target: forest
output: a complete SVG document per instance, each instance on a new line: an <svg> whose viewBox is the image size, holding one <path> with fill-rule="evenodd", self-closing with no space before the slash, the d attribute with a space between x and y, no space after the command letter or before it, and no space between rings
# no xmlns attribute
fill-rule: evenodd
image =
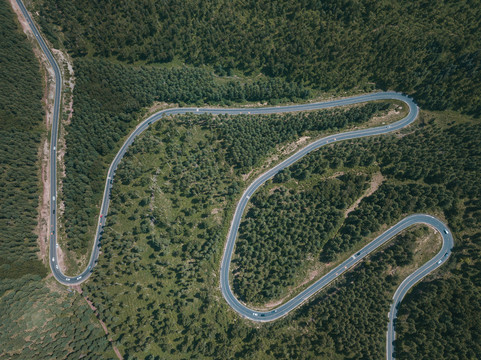
<svg viewBox="0 0 481 360"><path fill-rule="evenodd" d="M39 166L37 158L41 139L43 114L42 103L42 83L39 65L25 36L19 28L9 4L5 1L0 1L0 20L2 37L0 35L0 56L2 60L0 68L0 188L0 233L2 237L0 244L0 281L7 278L18 278L28 274L46 275L46 269L37 257L37 236L33 233L36 227L39 190Z"/></svg>
<svg viewBox="0 0 481 360"><path fill-rule="evenodd" d="M243 300L252 303L262 303L279 296L284 288L295 284L301 268L309 257L317 258L326 265L338 259L340 255L352 252L388 224L393 224L408 214L417 212L430 213L443 213L454 232L476 228L481 222L481 209L479 203L481 184L477 178L478 164L481 153L476 138L480 133L480 126L462 124L444 130L419 128L412 135L397 141L393 136L368 139L321 148L318 153L310 154L275 177L270 185L252 196L252 205L239 229L239 241L236 249L238 269L234 278L234 288ZM344 178L344 187L354 193L346 194L338 187L337 194L343 201L339 204L333 203L332 173L369 172L374 165L386 179L373 194L361 201L359 205L345 217L341 210L350 205L360 194L364 180L352 183L353 177ZM462 226L459 217L463 207L467 207L473 212ZM330 199L335 211L329 208L324 199ZM424 146L419 148L420 140Z"/></svg>
<svg viewBox="0 0 481 360"><path fill-rule="evenodd" d="M385 331L391 295L415 262L420 250L412 242L424 238L426 229L415 229L402 234L307 304L284 319L258 327L238 318L223 301L218 286L219 264L236 199L244 185L241 173L232 172L228 147L216 140L225 132L226 121L211 120L209 116L187 115L165 119L142 135L129 150L117 173L107 225L101 243L103 254L86 289L112 333L116 345L127 359L160 358L289 358L381 358L385 356ZM366 242L369 234L358 235L360 214L366 215L373 233L382 225L390 225L409 213L423 211L443 216L456 236L454 254L450 261L413 291L401 305L397 341L398 356L402 359L429 358L431 349L436 346L438 358L472 359L481 350L476 340L479 335L479 312L473 299L479 294L480 235L474 230L479 226L481 210L479 200L479 143L481 128L477 122L457 114L422 112L420 122L396 134L330 145L312 153L291 167L289 176L280 176L253 197L251 202L263 204L259 212L277 207L282 213L274 220L265 213L266 224L264 228L253 219L251 226L274 233L297 229L281 215L299 206L318 203L337 212L358 195L373 172L381 172L385 180L373 194L365 198L341 223L339 231L328 239L316 257L321 264L336 235L344 237L343 252ZM260 254L255 271L266 274L277 249L256 234ZM314 253L316 239L305 239L305 245ZM446 177L438 180L433 174L441 168L445 169ZM293 253L283 268L289 269L296 259ZM307 194L317 188L319 198L311 199ZM418 330L424 334L422 343L416 335ZM252 284L246 283L239 291L246 291ZM447 296L436 296L436 291L445 291ZM436 246L427 244L427 249L435 252ZM269 195L269 188L281 187ZM253 272L248 263L245 272ZM306 231L314 228L306 223Z"/></svg>
<svg viewBox="0 0 481 360"><path fill-rule="evenodd" d="M176 69L164 69L149 67L130 67L105 61L86 59L77 59L74 67L76 82L74 97L75 108L71 124L66 126L66 154L65 159L66 173L63 189L63 198L65 202L65 226L69 248L84 253L89 248L98 205L100 201L106 174L110 162L128 133L137 123L143 109L157 102L200 104L209 103L223 105L238 102L266 100L271 102L304 99L309 95L309 91L301 86L278 79L260 79L245 83L233 80L222 83L215 82L212 74L204 70L188 68Z"/></svg>
<svg viewBox="0 0 481 360"><path fill-rule="evenodd" d="M481 50L481 9L476 2L467 0L457 1L430 0L388 1L305 0L299 1L208 0L164 1L149 0L117 2L103 1L36 0L32 5L45 32L56 47L61 43L76 57L110 58L127 63L156 63L206 65L220 75L241 73L249 76L261 73L271 77L280 77L324 91L372 88L393 89L413 95L418 103L425 109L453 109L481 116Z"/></svg>
<svg viewBox="0 0 481 360"><path fill-rule="evenodd" d="M75 83L73 123L66 127L67 145L64 197L70 248L82 251L90 241L106 169L124 137L153 102L226 105L251 101L274 103L305 100L319 91L339 94L376 88L393 89L411 94L423 109L454 109L459 112L422 111L418 123L396 134L326 146L284 171L255 196L245 217L238 251L253 261L252 247L263 253L254 264L237 262L233 278L237 293L253 302L264 302L297 281L290 268L302 269L303 255L323 266L354 250L387 226L412 212L428 212L444 218L455 235L455 249L448 263L413 289L401 305L397 325L396 356L400 359L474 359L481 353L480 343L481 215L481 125L473 118L480 116L480 7L469 1L302 1L298 2L212 1L70 2L62 0L33 0L29 5L53 46L65 46L74 57ZM238 317L223 301L218 282L219 265L235 203L246 184L243 176L296 137L360 125L381 108L371 105L350 110L262 119L182 116L166 119L152 127L131 146L118 171L101 246L102 255L90 281L83 286L125 359L198 358L286 359L335 358L377 359L385 356L386 317L393 292L412 265L420 261L419 240L429 236L426 227L406 231L302 307L278 322L257 326ZM35 228L39 187L37 155L42 135L42 85L37 63L17 25L6 1L0 2L2 65L0 69L0 181L3 187L0 212L1 250L0 295L0 344L8 343L0 357L53 358L61 357L112 358L111 346L84 299L45 278L48 269L37 259ZM381 173L384 179L380 187L343 218L342 213L365 188L374 173ZM278 240L278 233L292 235L283 268L271 260L283 253L271 243ZM272 218L272 211L301 213L306 205L313 227L300 219ZM312 228L318 232L334 227L326 238L304 236ZM269 236L250 235L248 228L266 232ZM259 284L251 294L248 275ZM269 282L274 268L278 283ZM256 134L263 134L267 141L259 143Z"/></svg>
<svg viewBox="0 0 481 360"><path fill-rule="evenodd" d="M331 179L321 180L310 186L300 182L287 187L278 184L287 184L291 173L286 169L274 179L275 186L266 186L252 197L251 206L240 226L233 263L235 276L233 282L235 292L243 302L261 304L278 298L286 287L297 285L295 280L299 280L300 270L312 254L319 254L325 242L336 234L344 219L344 210L357 199L368 186L369 176L362 174L357 175L350 173ZM295 191L292 187L307 188L303 191Z"/></svg>
<svg viewBox="0 0 481 360"><path fill-rule="evenodd" d="M0 188L0 296L0 359L45 359L73 357L101 358L110 359L114 354L105 334L84 299L60 286L52 279L46 279L49 270L39 258L38 235L36 231L40 190L39 149L48 132L43 124L44 114L42 103L43 85L39 61L35 58L31 44L21 29L8 1L1 0L0 6Z"/></svg>

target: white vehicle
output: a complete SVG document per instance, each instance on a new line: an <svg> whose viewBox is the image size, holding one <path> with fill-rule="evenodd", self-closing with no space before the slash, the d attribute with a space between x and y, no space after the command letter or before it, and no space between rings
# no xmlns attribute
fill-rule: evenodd
<svg viewBox="0 0 481 360"><path fill-rule="evenodd" d="M83 277L81 276L77 277L77 280L79 280Z"/></svg>
<svg viewBox="0 0 481 360"><path fill-rule="evenodd" d="M54 146L53 148L54 152L56 150L56 146Z"/></svg>
<svg viewBox="0 0 481 360"><path fill-rule="evenodd" d="M52 262L55 262L55 258L53 256L52 258Z"/></svg>
<svg viewBox="0 0 481 360"><path fill-rule="evenodd" d="M197 108L196 111L197 112L200 110Z"/></svg>
<svg viewBox="0 0 481 360"><path fill-rule="evenodd" d="M254 316L258 316L258 313L253 313Z"/></svg>
<svg viewBox="0 0 481 360"><path fill-rule="evenodd" d="M56 265L56 269L58 269L58 265Z"/></svg>
<svg viewBox="0 0 481 360"><path fill-rule="evenodd" d="M54 197L53 195L52 200L55 201L55 196Z"/></svg>
<svg viewBox="0 0 481 360"><path fill-rule="evenodd" d="M436 263L439 264L443 263L442 262L442 260L440 260Z"/></svg>
<svg viewBox="0 0 481 360"><path fill-rule="evenodd" d="M64 280L69 281L70 281L70 278L67 278Z"/></svg>
<svg viewBox="0 0 481 360"><path fill-rule="evenodd" d="M447 229L444 229L444 233L446 234L450 234L449 233Z"/></svg>

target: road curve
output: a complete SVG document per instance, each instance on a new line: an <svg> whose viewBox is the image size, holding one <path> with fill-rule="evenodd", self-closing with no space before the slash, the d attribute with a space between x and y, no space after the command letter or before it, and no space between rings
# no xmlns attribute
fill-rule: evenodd
<svg viewBox="0 0 481 360"><path fill-rule="evenodd" d="M451 233L441 221L429 215L419 214L412 215L405 218L368 244L360 251L345 261L292 299L277 308L267 312L261 312L250 309L238 301L232 292L229 281L229 270L237 233L242 215L250 196L263 184L283 169L294 163L312 151L331 143L345 140L389 133L400 129L412 123L418 117L419 109L410 97L394 92L380 92L331 101L278 107L221 109L217 108L179 108L163 110L152 115L137 126L124 143L112 162L108 171L91 257L86 268L81 274L72 277L64 275L58 266L57 255L56 182L56 152L61 96L62 79L59 67L21 0L16 0L42 50L46 56L55 73L55 92L50 155L51 202L50 215L50 246L49 261L52 273L59 282L65 285L76 285L88 279L98 259L101 238L109 204L109 197L116 169L127 150L137 137L153 123L168 115L191 113L202 114L269 114L324 109L377 100L401 100L409 106L409 114L404 118L392 124L378 127L342 133L325 137L306 146L282 162L258 177L246 190L239 201L232 221L221 264L220 277L220 287L223 295L229 305L242 316L251 320L261 322L271 321L281 318L300 305L328 284L351 268L369 254L388 241L401 231L415 224L423 223L431 226L441 233L443 240L443 247L438 254L405 279L396 291L393 298L393 304L390 311L386 345L387 359L393 359L395 333L393 323L397 313L398 306L409 289L425 276L443 264L451 254L453 239Z"/></svg>

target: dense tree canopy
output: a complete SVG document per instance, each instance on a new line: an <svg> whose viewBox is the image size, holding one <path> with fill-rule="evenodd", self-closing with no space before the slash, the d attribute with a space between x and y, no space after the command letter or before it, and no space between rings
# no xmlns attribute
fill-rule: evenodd
<svg viewBox="0 0 481 360"><path fill-rule="evenodd" d="M0 226L0 279L21 277L26 274L46 274L46 269L37 258L37 237L34 232L38 215L39 180L38 173L39 169L37 157L41 138L41 126L43 115L41 100L42 96L42 84L39 65L26 38L15 21L15 15L6 1L0 1L0 57L1 61L0 72Z"/></svg>
<svg viewBox="0 0 481 360"><path fill-rule="evenodd" d="M342 90L373 83L382 88L391 88L413 94L423 107L435 109L453 108L480 115L481 84L481 9L475 1L412 0L408 1L385 1L369 0L355 1L337 0L269 1L241 0L161 1L151 0L114 2L106 1L37 0L37 7L44 28L55 42L55 26L62 30L67 48L76 56L114 57L125 62L167 62L180 60L195 65L208 64L220 74L229 74L234 68L250 74L259 70L269 76L286 78L324 90Z"/></svg>

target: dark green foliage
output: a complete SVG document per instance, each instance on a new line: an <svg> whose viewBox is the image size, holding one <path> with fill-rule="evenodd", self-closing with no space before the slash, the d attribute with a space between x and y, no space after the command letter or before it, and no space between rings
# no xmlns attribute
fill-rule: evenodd
<svg viewBox="0 0 481 360"><path fill-rule="evenodd" d="M227 150L227 161L241 171L245 171L258 163L259 159L265 156L267 152L279 143L295 140L309 132L317 132L329 130L335 130L364 123L376 113L385 110L389 107L389 103L370 103L347 110L341 109L309 112L305 113L292 113L281 115L258 116L220 117L220 139Z"/></svg>
<svg viewBox="0 0 481 360"><path fill-rule="evenodd" d="M444 279L421 284L415 287L402 304L398 314L396 348L396 358L403 360L415 358L420 359L476 359L481 352L481 345L479 341L481 333L480 317L481 301L481 294L479 286L481 268L479 258L481 254L478 247L476 255L477 266L469 266L471 272L475 271L475 277L468 278L460 277Z"/></svg>
<svg viewBox="0 0 481 360"><path fill-rule="evenodd" d="M37 258L37 237L34 232L38 214L39 178L38 154L41 136L40 127L43 116L41 101L42 95L42 85L38 62L35 57L25 35L21 32L8 2L1 0L0 5L0 160L0 235L0 278L17 278L27 274L47 275L45 267Z"/></svg>
<svg viewBox="0 0 481 360"><path fill-rule="evenodd" d="M248 74L260 70L269 76L282 77L324 90L336 89L341 91L375 82L378 87L412 93L424 108L440 109L453 108L481 115L481 81L481 9L476 2L431 0L415 1L348 1L340 0L318 1L248 1L242 0L160 1L150 0L117 2L97 1L41 0L36 8L50 24L44 24L49 35L54 33L51 23L63 30L66 45L75 56L114 57L125 62L167 62L179 60L195 65L208 64L220 75L229 74L236 68Z"/></svg>
<svg viewBox="0 0 481 360"><path fill-rule="evenodd" d="M317 257L323 246L338 230L344 219L343 211L360 196L367 187L369 178L365 175L346 174L338 178L319 181L302 191L288 190L282 186L271 193L264 188L252 196L252 205L241 224L236 244L234 265L237 269L233 281L235 291L244 302L253 303L264 303L273 298L277 298L287 286L295 285L295 277L308 257ZM286 183L289 179L277 181L274 177L274 182Z"/></svg>
<svg viewBox="0 0 481 360"><path fill-rule="evenodd" d="M336 353L341 354L346 358L367 359L379 359L385 357L385 330L387 326L387 315L392 296L397 284L401 279L391 276L387 276L389 269L405 265L405 257L412 258L415 238L423 234L423 230L416 230L414 233L410 232L399 235L383 252L378 252L347 275L336 285L336 289L329 289L323 292L316 299L300 309L292 318L305 331L309 334L302 347L290 347L283 345L279 348L271 346L273 352L283 358L289 357L281 355L284 351L294 351L297 356L288 356L298 358L309 358L301 353L308 349L314 349L318 351L317 356L322 359L328 359L333 347ZM299 331L297 336L301 336L303 331Z"/></svg>
<svg viewBox="0 0 481 360"><path fill-rule="evenodd" d="M401 279L391 275L393 268L411 263L414 249L413 241L425 233L400 235L381 253L374 255L339 282L285 319L256 328L240 320L223 301L218 289L219 263L236 196L229 197L228 185L241 177L232 173L226 157L228 152L217 139L220 133L215 119L190 115L179 119L166 121L154 126L131 147L118 173L119 178L113 190L111 207L103 243L105 261L101 259L88 288L122 353L143 358L150 354L161 358L184 357L288 359L335 358L377 359L385 356L385 335L389 305L394 290ZM359 208L369 219L375 212L377 221L392 224L404 215L403 211L413 212L429 209L444 211L456 237L454 255L438 274L449 269L451 277L471 279L466 283L473 291L456 291L448 281L447 293L456 293L459 301L453 296L444 301L442 294L433 294L438 299L434 308L424 308L429 300L422 296L416 306L421 309L408 328L424 329L424 322L430 323L426 313L432 313L434 319L445 314L453 319L449 329L454 329L457 336L444 336L443 328L437 327L426 339L441 342L446 350L440 359L453 357L452 348L477 349L475 343L479 336L476 324L481 323L474 300L472 306L467 304L478 292L481 236L469 234L479 221L479 202L477 198L478 149L481 126L470 124L442 127L429 123L424 126L415 125L405 131L402 137L386 136L329 146L311 154L291 168L282 183L276 182L269 186L281 186L277 193L271 195L274 204L297 196L280 189L304 190L327 171L353 172L358 179L364 166L379 167L386 179L377 192L361 201ZM460 191L441 191L448 183L434 183L428 178L431 168L446 167L446 181L459 180ZM413 174L422 174L418 181L392 175L395 163L401 168L411 166ZM331 201L342 197L328 195L321 185L318 193L335 206L344 207ZM428 353L432 346L425 342L417 345L417 354ZM320 184L332 184L336 194L347 193L336 187L340 179L331 179ZM274 216L265 218L276 226L289 218ZM358 186L351 186L349 197L356 197ZM464 323L470 330L471 335L459 332ZM472 155L471 161L465 159L465 150ZM413 345L399 343L400 350ZM146 222L149 233L143 233L142 227ZM146 198L152 199L143 206L139 203ZM465 304L466 314L456 306ZM409 306L410 296L400 306ZM306 203L310 197L298 195ZM307 223L306 231L313 228Z"/></svg>
<svg viewBox="0 0 481 360"><path fill-rule="evenodd" d="M323 162L322 158L330 159L331 167L339 158L362 163L367 154L373 154L384 175L397 181L404 181L404 184L383 184L376 193L362 201L359 208L350 214L338 235L326 244L325 251L322 256L325 261L333 260L339 251L346 251L363 239L362 237L379 230L382 224L392 224L406 214L414 212L430 212L441 209L449 221L449 225L455 232L481 225L481 209L479 200L481 196L481 156L479 139L481 135L481 127L477 125L462 124L442 129L432 126L416 129L413 135L400 138L388 137L369 139L349 144L341 144L335 148L322 149L319 157L308 157L303 167L309 168ZM467 212L461 211L464 205Z"/></svg>
<svg viewBox="0 0 481 360"><path fill-rule="evenodd" d="M217 359L247 358L280 359L294 358L298 359L342 357L377 358L384 356L386 316L396 279L382 276L389 266L397 266L412 257L412 241L421 234L400 236L385 252L374 257L369 265L363 265L339 283L337 291L330 291L287 318L261 327L254 327L240 320L225 304L218 291L218 266L231 216L226 205L235 201L226 190L234 177L225 158L226 153L216 139L214 120L209 116L186 115L159 123L142 135L130 149L118 172L118 179L112 193L111 209L102 243L104 252L86 289L111 330L113 339L126 357L143 359L149 356L163 358L186 358L205 357ZM317 189L318 196L329 202L338 192L354 197L347 191L356 191L353 182L363 177L359 175L321 183ZM149 233L134 232L146 219L149 223ZM151 198L150 207L140 206L140 200L145 196ZM130 176L129 169L139 169L139 176ZM220 211L212 215L217 206Z"/></svg>
<svg viewBox="0 0 481 360"><path fill-rule="evenodd" d="M345 221L336 236L329 240L321 255L322 261L329 262L335 260L340 252L346 252L359 243L367 236L380 230L382 225L387 224L392 224L401 219L404 215L416 212L431 212L436 209L442 204L448 208L451 204L453 200L453 194L446 191L445 187L435 186L428 186L420 184L405 184L399 185L383 184L375 193L361 202L361 206L350 214Z"/></svg>
<svg viewBox="0 0 481 360"><path fill-rule="evenodd" d="M184 68L171 70L148 67L135 68L103 61L94 61L86 59L78 59L75 63L76 86L74 92L75 109L71 124L66 129L67 152L65 157L66 173L63 190L65 198L66 229L69 239L68 245L73 249L85 251L91 239L89 235L95 221L96 206L100 201L108 165L124 137L136 124L141 108L151 105L155 101L190 103L237 101L305 97L309 94L300 87L278 80L259 80L249 84L232 81L220 85L215 82L212 75L205 70Z"/></svg>

